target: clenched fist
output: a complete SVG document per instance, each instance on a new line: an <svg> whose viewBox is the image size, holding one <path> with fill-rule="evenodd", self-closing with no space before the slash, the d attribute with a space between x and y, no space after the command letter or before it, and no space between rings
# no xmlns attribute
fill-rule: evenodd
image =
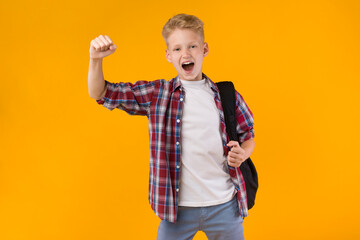
<svg viewBox="0 0 360 240"><path fill-rule="evenodd" d="M107 35L103 36L104 35L99 35L99 36L92 40L90 46L90 58L93 59L101 59L115 52L116 48L116 44L115 46L112 41Z"/></svg>
<svg viewBox="0 0 360 240"><path fill-rule="evenodd" d="M247 152L239 145L239 142L235 141L231 141L226 145L231 148L231 151L228 152L227 160L229 165L233 167L239 167L249 156Z"/></svg>

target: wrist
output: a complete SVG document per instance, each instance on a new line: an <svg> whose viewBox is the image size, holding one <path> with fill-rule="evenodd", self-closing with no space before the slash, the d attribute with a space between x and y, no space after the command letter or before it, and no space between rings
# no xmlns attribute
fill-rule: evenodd
<svg viewBox="0 0 360 240"><path fill-rule="evenodd" d="M104 58L90 58L90 62L95 63L101 63L103 59Z"/></svg>
<svg viewBox="0 0 360 240"><path fill-rule="evenodd" d="M245 160L249 158L252 152L249 148L244 149L245 151Z"/></svg>
<svg viewBox="0 0 360 240"><path fill-rule="evenodd" d="M244 159L248 159L252 153L254 149L254 143L253 139L248 139L248 140L242 143L241 146L245 152L245 156L246 158Z"/></svg>

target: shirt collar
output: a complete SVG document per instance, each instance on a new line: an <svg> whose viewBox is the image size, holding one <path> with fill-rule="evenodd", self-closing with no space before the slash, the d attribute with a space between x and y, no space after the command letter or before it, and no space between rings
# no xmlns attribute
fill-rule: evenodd
<svg viewBox="0 0 360 240"><path fill-rule="evenodd" d="M210 87L214 92L218 97L219 91L216 84L208 77L203 73L202 74L202 78L205 78L207 83L209 83ZM182 86L181 82L179 78L179 75L178 75L174 78L173 85L173 91L172 89L173 93L178 87L182 88Z"/></svg>

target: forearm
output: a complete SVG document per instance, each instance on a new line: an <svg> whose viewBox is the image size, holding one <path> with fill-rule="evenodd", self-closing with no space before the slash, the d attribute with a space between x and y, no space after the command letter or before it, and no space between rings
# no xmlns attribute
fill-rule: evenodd
<svg viewBox="0 0 360 240"><path fill-rule="evenodd" d="M251 155L254 149L255 145L254 139L252 138L249 139L243 142L240 146L245 150L246 154L246 160Z"/></svg>
<svg viewBox="0 0 360 240"><path fill-rule="evenodd" d="M94 59L90 58L89 68L88 77L88 89L90 97L95 99L99 99L104 95L105 91L105 84L102 67L102 59Z"/></svg>

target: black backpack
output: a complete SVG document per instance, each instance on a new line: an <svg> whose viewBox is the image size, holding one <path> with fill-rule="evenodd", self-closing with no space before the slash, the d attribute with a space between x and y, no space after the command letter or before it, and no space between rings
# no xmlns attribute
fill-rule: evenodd
<svg viewBox="0 0 360 240"><path fill-rule="evenodd" d="M229 136L230 140L238 141L238 138L236 128L237 123L235 115L236 104L236 100L235 89L233 83L229 81L224 81L216 83L219 90L223 109L227 132ZM246 188L247 199L248 209L250 209L254 206L255 202L256 193L258 188L258 177L256 169L250 157L240 165L240 169L244 179Z"/></svg>

